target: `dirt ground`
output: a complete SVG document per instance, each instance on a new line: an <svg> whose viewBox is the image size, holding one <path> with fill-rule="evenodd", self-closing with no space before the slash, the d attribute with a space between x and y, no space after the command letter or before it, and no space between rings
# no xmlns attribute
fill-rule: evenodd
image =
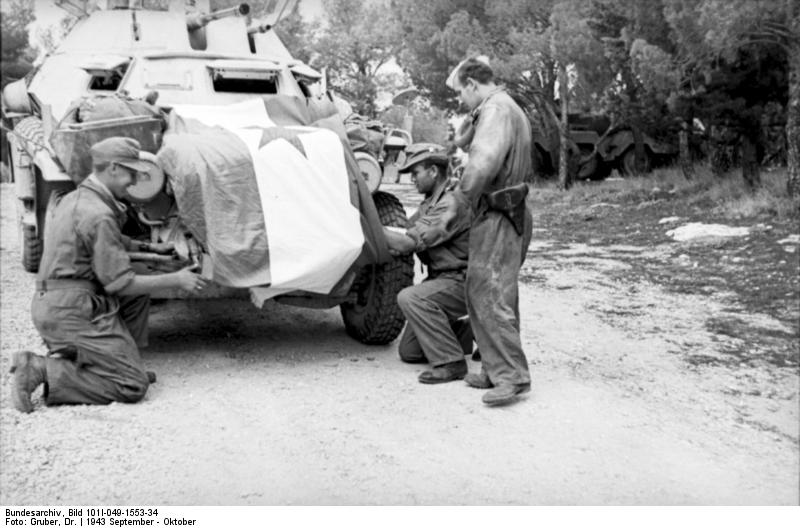
<svg viewBox="0 0 800 528"><path fill-rule="evenodd" d="M38 403L35 413L23 416L11 407L8 369L12 352L24 348L45 353L28 315L35 278L21 270L12 185L2 184L2 206L0 336L0 504L194 504L221 505L322 504L799 504L798 320L797 247L792 254L777 242L791 226L776 226L744 241L697 246L671 242L659 221L677 207L668 200L648 200L646 207L589 203L576 212L537 202L536 232L521 277L522 336L533 379L532 393L507 408L487 408L479 401L482 393L459 382L426 387L415 380L422 367L400 363L395 344L376 348L359 344L346 337L338 310L312 311L269 303L259 312L246 301L173 301L152 306L150 346L142 356L159 377L141 404L47 408ZM771 261L771 275L750 284L743 265L764 255L768 247L785 262ZM391 186L411 209L419 201L408 185ZM755 295L769 285L771 294Z"/></svg>

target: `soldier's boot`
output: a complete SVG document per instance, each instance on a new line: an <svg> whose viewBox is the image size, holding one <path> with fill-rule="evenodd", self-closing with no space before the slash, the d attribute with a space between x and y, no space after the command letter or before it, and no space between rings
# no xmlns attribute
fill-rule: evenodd
<svg viewBox="0 0 800 528"><path fill-rule="evenodd" d="M468 371L466 361L462 360L442 365L423 372L418 376L418 382L426 384L434 384L443 383L463 379Z"/></svg>
<svg viewBox="0 0 800 528"><path fill-rule="evenodd" d="M530 391L530 383L513 384L507 383L500 383L493 389L486 393L482 398L483 403L489 406L495 406L504 405L513 402L516 398L519 395Z"/></svg>
<svg viewBox="0 0 800 528"><path fill-rule="evenodd" d="M10 371L13 375L12 401L17 410L24 413L29 413L33 411L33 405L31 401L31 395L36 388L46 381L46 362L45 358L29 351L22 351L14 354Z"/></svg>
<svg viewBox="0 0 800 528"><path fill-rule="evenodd" d="M494 387L488 376L483 371L479 374L471 373L466 375L464 379L467 384L471 387L479 389L490 389Z"/></svg>

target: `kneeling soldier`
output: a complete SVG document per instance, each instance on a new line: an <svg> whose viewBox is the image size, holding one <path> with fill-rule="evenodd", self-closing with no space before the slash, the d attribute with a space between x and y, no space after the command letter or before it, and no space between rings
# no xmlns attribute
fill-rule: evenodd
<svg viewBox="0 0 800 528"><path fill-rule="evenodd" d="M149 294L167 288L177 287L190 292L201 291L208 281L188 269L157 276L136 275L126 250L148 250L163 253L172 251L172 244L148 244L132 240L121 233L121 227L126 218L125 205L117 201L126 196L126 188L135 183L137 171L147 170L148 165L139 159L139 142L129 138L115 137L98 142L91 149L94 171L74 191L64 196L47 220L44 238L44 249L32 305L33 322L49 349L47 358L28 352L19 352L14 355L11 371L14 375L13 402L18 410L25 413L33 411L30 394L44 382L46 404L106 404L112 402L135 402L143 399L152 377L143 368L138 348L146 344Z"/></svg>
<svg viewBox="0 0 800 528"><path fill-rule="evenodd" d="M463 356L472 352L473 335L468 320L463 319L467 314L464 285L469 243L470 209L462 194L452 192L459 182L447 178L448 159L444 148L429 144L410 149L409 157L399 172L410 172L417 189L425 198L416 213L410 218L408 230L404 233L385 229L390 250L396 253L416 252L421 262L427 266L428 276L422 283L404 289L398 295L398 303L409 323L398 346L401 360L411 363L429 362L433 368L422 373L419 377L420 383L441 383L461 379L467 374L467 364Z"/></svg>

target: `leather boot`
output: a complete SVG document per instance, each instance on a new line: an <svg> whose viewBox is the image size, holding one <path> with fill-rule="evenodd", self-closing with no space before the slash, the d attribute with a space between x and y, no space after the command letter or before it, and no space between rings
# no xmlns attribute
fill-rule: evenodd
<svg viewBox="0 0 800 528"><path fill-rule="evenodd" d="M12 400L15 407L18 411L25 413L29 413L33 411L33 405L30 398L32 393L38 386L46 381L46 362L45 358L29 351L22 351L14 354L10 371L13 375L14 384L12 390Z"/></svg>
<svg viewBox="0 0 800 528"><path fill-rule="evenodd" d="M479 374L471 373L464 378L466 383L471 387L479 389L490 389L494 387L494 384L490 380L488 376L483 371Z"/></svg>
<svg viewBox="0 0 800 528"><path fill-rule="evenodd" d="M517 396L530 391L530 383L515 384L501 383L485 394L482 399L483 403L489 406L496 406L508 404L515 400Z"/></svg>
<svg viewBox="0 0 800 528"><path fill-rule="evenodd" d="M423 372L419 375L418 379L420 383L429 384L435 384L448 382L463 379L468 371L467 363L463 360L445 364Z"/></svg>

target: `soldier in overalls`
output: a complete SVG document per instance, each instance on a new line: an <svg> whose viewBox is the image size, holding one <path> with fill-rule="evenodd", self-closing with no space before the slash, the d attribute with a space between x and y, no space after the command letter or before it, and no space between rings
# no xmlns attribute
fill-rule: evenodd
<svg viewBox="0 0 800 528"><path fill-rule="evenodd" d="M447 178L448 157L445 149L429 143L411 151L400 172L410 172L417 189L425 198L417 211L409 220L409 227L405 234L386 230L390 251L397 253L416 252L422 263L426 265L428 274L423 283L403 289L398 295L398 303L408 322L399 344L399 353L402 360L411 363L429 363L432 368L420 374L419 381L427 384L442 383L462 379L467 373L467 364L463 356L472 352L473 335L468 321L464 319L467 313L464 284L468 252L470 216L469 207L462 194L453 192L459 182Z"/></svg>
<svg viewBox="0 0 800 528"><path fill-rule="evenodd" d="M43 383L45 404L107 404L111 402L137 402L144 397L150 382L148 374L143 367L138 347L147 345L147 323L150 294L163 289L177 287L189 292L199 292L206 286L207 280L187 269L163 275L145 276L134 273L127 251L153 251L166 254L173 249L171 244L150 244L132 240L120 232L126 217L125 205L117 201L125 196L127 187L135 183L137 171L144 171L149 166L139 158L140 147L138 141L128 138L116 137L100 141L91 148L93 171L74 191L64 196L46 222L43 254L32 304L32 321L50 350L46 358L27 351L15 353L11 370L14 376L12 396L15 407L22 412L32 412L31 393Z"/></svg>
<svg viewBox="0 0 800 528"><path fill-rule="evenodd" d="M472 207L473 215L469 241L469 263L466 279L467 305L471 324L482 359L482 373L469 375L464 379L470 386L491 390L483 396L483 402L490 406L511 403L518 395L530 391L530 379L527 361L521 344L518 290L518 273L527 251L532 231L532 218L524 203L528 188L526 182L532 174L532 144L530 123L522 110L503 89L495 84L492 70L485 62L469 58L458 66L453 79L453 86L462 101L471 109L472 129L469 148L469 157L461 180L460 189Z"/></svg>

